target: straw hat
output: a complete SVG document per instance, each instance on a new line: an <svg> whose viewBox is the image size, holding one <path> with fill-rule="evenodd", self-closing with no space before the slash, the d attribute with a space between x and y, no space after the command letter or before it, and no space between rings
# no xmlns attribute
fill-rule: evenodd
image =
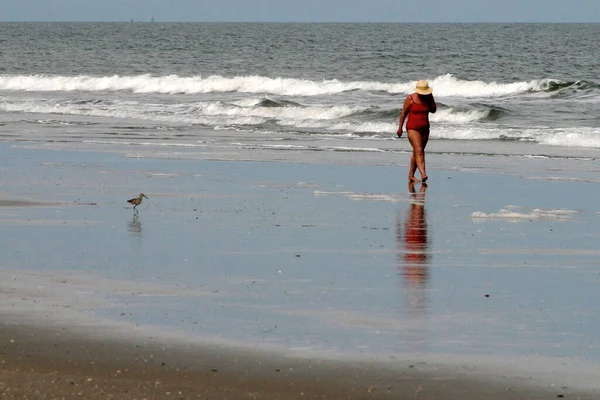
<svg viewBox="0 0 600 400"><path fill-rule="evenodd" d="M422 95L427 95L431 94L433 90L431 88L426 80L420 80L416 82L415 92Z"/></svg>

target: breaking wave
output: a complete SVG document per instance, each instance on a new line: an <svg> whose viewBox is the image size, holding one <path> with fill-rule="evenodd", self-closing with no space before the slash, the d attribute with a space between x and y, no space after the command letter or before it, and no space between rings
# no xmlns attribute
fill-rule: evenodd
<svg viewBox="0 0 600 400"><path fill-rule="evenodd" d="M118 75L97 77L84 75L72 76L30 75L0 75L0 90L13 91L67 92L72 91L129 91L137 93L184 94L231 92L266 94L285 96L309 96L330 95L354 91L385 92L393 94L403 94L412 92L415 82L411 81L393 83L370 81L341 81L336 79L319 81L278 77L252 76L224 77L219 75L182 77L176 75L160 76L144 75L122 76ZM430 83L437 95L457 97L487 97L516 95L529 92L553 92L578 85L585 89L599 89L590 83L565 82L549 79L504 83L460 79L450 74L431 78Z"/></svg>

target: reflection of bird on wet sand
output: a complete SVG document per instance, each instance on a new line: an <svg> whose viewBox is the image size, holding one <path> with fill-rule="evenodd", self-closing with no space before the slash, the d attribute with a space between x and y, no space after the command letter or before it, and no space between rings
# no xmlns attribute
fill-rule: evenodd
<svg viewBox="0 0 600 400"><path fill-rule="evenodd" d="M135 206L133 208L134 212L138 212L137 211L136 207L142 203L144 197L148 199L148 197L142 193L140 193L138 197L127 200L127 202Z"/></svg>
<svg viewBox="0 0 600 400"><path fill-rule="evenodd" d="M128 231L133 234L141 234L142 230L142 224L140 220L139 222L138 215L134 213L132 221L128 222Z"/></svg>
<svg viewBox="0 0 600 400"><path fill-rule="evenodd" d="M405 286L410 293L410 314L419 314L425 311L426 305L426 297L425 290L429 279L427 218L424 204L427 185L421 183L420 191L416 192L414 182L409 182L408 188L410 193L411 202L404 220L399 216L397 222L398 263Z"/></svg>

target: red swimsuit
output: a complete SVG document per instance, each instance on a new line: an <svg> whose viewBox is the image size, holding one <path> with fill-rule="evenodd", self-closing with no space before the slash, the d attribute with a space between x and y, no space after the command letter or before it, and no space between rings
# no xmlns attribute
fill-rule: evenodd
<svg viewBox="0 0 600 400"><path fill-rule="evenodd" d="M430 125L428 116L430 111L429 105L418 103L411 97L412 102L409 109L408 116L408 120L406 124L406 130L416 130L422 133L429 132Z"/></svg>

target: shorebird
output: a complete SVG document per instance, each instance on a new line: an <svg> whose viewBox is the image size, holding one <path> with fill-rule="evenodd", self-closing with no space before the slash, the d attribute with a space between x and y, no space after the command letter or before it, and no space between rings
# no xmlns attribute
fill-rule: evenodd
<svg viewBox="0 0 600 400"><path fill-rule="evenodd" d="M127 202L134 205L133 210L137 212L136 207L141 204L144 197L147 198L148 198L147 196L140 192L139 197L127 200Z"/></svg>

